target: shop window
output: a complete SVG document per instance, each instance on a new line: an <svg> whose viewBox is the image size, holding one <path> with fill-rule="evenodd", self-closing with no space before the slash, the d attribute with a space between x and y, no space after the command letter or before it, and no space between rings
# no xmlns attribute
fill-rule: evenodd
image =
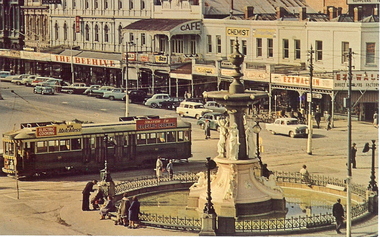
<svg viewBox="0 0 380 237"><path fill-rule="evenodd" d="M287 39L283 39L283 59L288 59L289 57L289 40Z"/></svg>
<svg viewBox="0 0 380 237"><path fill-rule="evenodd" d="M273 39L267 39L267 57L269 58L273 58Z"/></svg>
<svg viewBox="0 0 380 237"><path fill-rule="evenodd" d="M216 35L216 49L217 53L221 53L222 48L221 44L222 46L221 41L221 35Z"/></svg>
<svg viewBox="0 0 380 237"><path fill-rule="evenodd" d="M323 45L322 41L315 41L315 45L316 51L315 61L320 61L322 60L323 52Z"/></svg>
<svg viewBox="0 0 380 237"><path fill-rule="evenodd" d="M262 38L257 38L256 41L256 57L262 57Z"/></svg>
<svg viewBox="0 0 380 237"><path fill-rule="evenodd" d="M300 40L296 39L295 41L294 39L294 58L295 60L300 59L301 59L301 44Z"/></svg>
<svg viewBox="0 0 380 237"><path fill-rule="evenodd" d="M369 42L371 43L366 43L366 64L375 64L375 50L376 46L374 42Z"/></svg>

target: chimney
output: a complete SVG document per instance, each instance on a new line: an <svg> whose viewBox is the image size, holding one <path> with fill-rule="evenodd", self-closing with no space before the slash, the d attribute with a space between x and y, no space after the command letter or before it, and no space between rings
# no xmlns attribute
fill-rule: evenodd
<svg viewBox="0 0 380 237"><path fill-rule="evenodd" d="M342 14L342 7L338 7L337 10L337 16L341 16Z"/></svg>
<svg viewBox="0 0 380 237"><path fill-rule="evenodd" d="M245 6L245 19L247 19L253 16L254 14L253 15L254 11L254 7L252 6Z"/></svg>
<svg viewBox="0 0 380 237"><path fill-rule="evenodd" d="M303 7L299 8L299 20L302 21L306 20L307 16L306 18L306 7Z"/></svg>
<svg viewBox="0 0 380 237"><path fill-rule="evenodd" d="M361 7L355 7L354 10L354 22L362 21L361 20L361 15L362 11Z"/></svg>
<svg viewBox="0 0 380 237"><path fill-rule="evenodd" d="M285 11L283 7L276 7L276 18L279 19L283 17L284 17L284 15Z"/></svg>
<svg viewBox="0 0 380 237"><path fill-rule="evenodd" d="M374 16L378 16L378 8L377 7L373 9L373 14Z"/></svg>
<svg viewBox="0 0 380 237"><path fill-rule="evenodd" d="M331 20L336 17L337 12L335 7L329 7L328 10L329 16L329 20Z"/></svg>

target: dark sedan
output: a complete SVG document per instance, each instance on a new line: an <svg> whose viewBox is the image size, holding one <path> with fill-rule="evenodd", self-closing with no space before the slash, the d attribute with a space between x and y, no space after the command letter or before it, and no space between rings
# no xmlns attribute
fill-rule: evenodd
<svg viewBox="0 0 380 237"><path fill-rule="evenodd" d="M184 99L185 98L179 97L171 97L169 100L161 102L161 106L160 106L161 108L175 110Z"/></svg>

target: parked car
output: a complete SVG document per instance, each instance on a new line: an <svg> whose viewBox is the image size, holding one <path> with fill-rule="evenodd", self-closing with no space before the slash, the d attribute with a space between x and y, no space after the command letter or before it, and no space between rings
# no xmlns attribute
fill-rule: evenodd
<svg viewBox="0 0 380 237"><path fill-rule="evenodd" d="M0 71L0 80L3 81L4 81L4 78L11 75L11 72L9 71Z"/></svg>
<svg viewBox="0 0 380 237"><path fill-rule="evenodd" d="M92 90L96 90L100 88L102 86L100 85L91 85L90 87L86 89L83 93L84 95L88 95Z"/></svg>
<svg viewBox="0 0 380 237"><path fill-rule="evenodd" d="M208 120L209 120L210 125L210 129L215 130L219 130L219 128L218 119L224 117L224 114L216 112L209 112L211 113L206 113L197 121L197 125L199 125L203 130L205 127L205 121Z"/></svg>
<svg viewBox="0 0 380 237"><path fill-rule="evenodd" d="M297 136L301 136L306 137L307 135L308 128L307 126L303 124L299 124L298 120L295 118L279 118L274 121L274 123L268 124L265 125L267 130L271 132L273 134L283 134L288 135L293 138Z"/></svg>
<svg viewBox="0 0 380 237"><path fill-rule="evenodd" d="M204 106L204 107L213 111L214 112L224 113L227 112L227 109L218 103L214 101L207 101Z"/></svg>
<svg viewBox="0 0 380 237"><path fill-rule="evenodd" d="M204 104L205 103L203 98L187 98L183 101L191 102L195 102Z"/></svg>
<svg viewBox="0 0 380 237"><path fill-rule="evenodd" d="M132 103L140 103L144 102L144 101L147 97L147 92L143 90L131 90L127 92L129 93L128 94L129 100ZM125 100L125 98L122 99Z"/></svg>
<svg viewBox="0 0 380 237"><path fill-rule="evenodd" d="M22 74L20 75L16 75L12 77L14 78L10 81L13 83L18 84L16 85L21 85L21 83L22 79L26 78L31 75L27 74Z"/></svg>
<svg viewBox="0 0 380 237"><path fill-rule="evenodd" d="M124 96L125 98L126 93L125 89L120 88L116 88L110 91L107 91L103 93L103 98L105 98L111 100L123 100Z"/></svg>
<svg viewBox="0 0 380 237"><path fill-rule="evenodd" d="M50 77L43 77L39 76L37 77L32 81L31 86L36 86L37 84L41 84L41 83L46 81L50 79L54 79Z"/></svg>
<svg viewBox="0 0 380 237"><path fill-rule="evenodd" d="M48 94L53 95L55 92L54 88L49 85L50 84L41 83L39 84L38 84L34 87L33 92L36 93L43 94L41 95Z"/></svg>
<svg viewBox="0 0 380 237"><path fill-rule="evenodd" d="M30 75L27 77L22 79L20 82L21 85L30 86L31 86L31 84L35 79L37 76L35 75Z"/></svg>
<svg viewBox="0 0 380 237"><path fill-rule="evenodd" d="M161 108L175 110L184 99L183 97L173 97L169 99L169 100L161 102Z"/></svg>
<svg viewBox="0 0 380 237"><path fill-rule="evenodd" d="M65 86L62 86L61 91L61 92L65 93L74 94L83 94L85 90L86 90L91 87L89 87L84 83L73 83L73 84Z"/></svg>
<svg viewBox="0 0 380 237"><path fill-rule="evenodd" d="M204 108L203 103L191 102L184 101L180 103L180 104L176 109L176 113L183 117L187 116L196 118L197 119L198 119L206 113L211 112L213 112L211 110Z"/></svg>
<svg viewBox="0 0 380 237"><path fill-rule="evenodd" d="M149 106L153 108L159 108L162 102L170 99L170 98L169 94L154 94L151 98L147 99L144 105Z"/></svg>
<svg viewBox="0 0 380 237"><path fill-rule="evenodd" d="M104 92L109 91L111 91L116 88L115 87L109 86L103 86L97 89L91 90L90 90L87 95L90 96L94 96L98 98L102 98L104 93Z"/></svg>

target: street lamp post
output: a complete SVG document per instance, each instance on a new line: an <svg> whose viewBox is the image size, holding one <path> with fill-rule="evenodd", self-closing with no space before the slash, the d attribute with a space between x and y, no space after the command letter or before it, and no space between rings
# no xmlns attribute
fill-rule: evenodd
<svg viewBox="0 0 380 237"><path fill-rule="evenodd" d="M370 181L368 187L368 189L374 192L378 193L378 188L376 183L375 168L375 153L376 147L375 140L372 140L372 147L369 146L369 143L366 143L363 149L363 153L368 152L371 148L372 150L372 157L371 172Z"/></svg>
<svg viewBox="0 0 380 237"><path fill-rule="evenodd" d="M215 236L217 234L215 233L216 227L216 214L215 210L211 201L212 200L211 193L211 170L215 168L216 168L216 162L212 160L211 161L211 157L207 157L206 168L207 166L207 203L205 203L205 206L203 211L202 222L202 226L199 235Z"/></svg>

